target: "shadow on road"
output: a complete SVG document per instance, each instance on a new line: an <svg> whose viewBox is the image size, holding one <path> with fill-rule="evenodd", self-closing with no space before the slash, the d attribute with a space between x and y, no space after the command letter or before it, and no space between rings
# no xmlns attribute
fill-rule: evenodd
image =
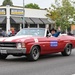
<svg viewBox="0 0 75 75"><path fill-rule="evenodd" d="M67 57L68 58L75 55L71 54L71 56L63 56L59 53L55 53L57 54L50 54L39 56L41 57L37 60L40 61L42 60L46 60L50 59L48 60L61 58L66 58ZM0 61L11 62L34 62L32 61L28 61L26 57L25 56L21 57L17 57L11 56L9 55L6 59L2 60L0 60Z"/></svg>

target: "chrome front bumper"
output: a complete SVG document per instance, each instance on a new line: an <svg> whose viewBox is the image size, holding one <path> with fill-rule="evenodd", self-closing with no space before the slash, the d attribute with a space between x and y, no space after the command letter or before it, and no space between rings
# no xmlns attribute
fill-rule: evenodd
<svg viewBox="0 0 75 75"><path fill-rule="evenodd" d="M4 47L0 47L0 53L3 54L26 54L26 48L19 48L21 49L14 48Z"/></svg>

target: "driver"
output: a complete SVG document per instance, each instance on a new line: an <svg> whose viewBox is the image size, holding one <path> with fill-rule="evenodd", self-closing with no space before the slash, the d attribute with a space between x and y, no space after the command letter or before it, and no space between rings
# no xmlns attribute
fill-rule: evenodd
<svg viewBox="0 0 75 75"><path fill-rule="evenodd" d="M61 30L59 26L58 28L58 32L56 29L52 28L50 31L51 35L55 37L58 37L60 33Z"/></svg>

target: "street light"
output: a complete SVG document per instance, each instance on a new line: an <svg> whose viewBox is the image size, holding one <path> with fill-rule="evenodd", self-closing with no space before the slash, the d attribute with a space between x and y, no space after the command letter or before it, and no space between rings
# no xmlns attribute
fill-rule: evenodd
<svg viewBox="0 0 75 75"><path fill-rule="evenodd" d="M25 5L24 0L23 1L23 29L25 26L25 22L24 13L25 15L24 5L24 3Z"/></svg>

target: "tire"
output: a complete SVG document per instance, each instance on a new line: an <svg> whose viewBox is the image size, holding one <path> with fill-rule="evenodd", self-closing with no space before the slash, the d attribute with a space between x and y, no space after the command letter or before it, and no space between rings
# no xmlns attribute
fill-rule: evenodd
<svg viewBox="0 0 75 75"><path fill-rule="evenodd" d="M72 47L71 45L67 45L64 50L65 51L61 52L63 56L67 56L71 55Z"/></svg>
<svg viewBox="0 0 75 75"><path fill-rule="evenodd" d="M40 55L40 50L38 46L34 46L31 50L30 54L27 56L27 59L33 61L39 60L38 59Z"/></svg>
<svg viewBox="0 0 75 75"><path fill-rule="evenodd" d="M7 55L5 54L0 54L0 59L6 59Z"/></svg>

